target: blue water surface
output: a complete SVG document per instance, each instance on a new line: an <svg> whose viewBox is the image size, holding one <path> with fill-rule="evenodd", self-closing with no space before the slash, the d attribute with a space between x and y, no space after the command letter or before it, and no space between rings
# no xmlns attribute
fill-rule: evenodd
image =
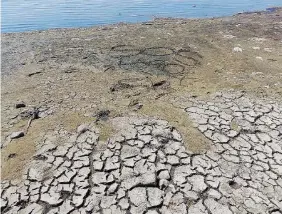
<svg viewBox="0 0 282 214"><path fill-rule="evenodd" d="M151 20L155 17L172 17L193 18L214 17L231 15L240 12L244 12L260 10L275 6L282 6L282 0L2 0L2 10L1 12L2 24L1 28L2 32L16 32L36 30L42 30L52 28L85 27L89 26L115 23L122 22L139 22Z"/></svg>

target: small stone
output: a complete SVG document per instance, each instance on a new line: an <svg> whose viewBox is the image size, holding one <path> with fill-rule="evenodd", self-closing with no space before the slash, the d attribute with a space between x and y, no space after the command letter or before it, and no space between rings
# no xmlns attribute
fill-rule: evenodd
<svg viewBox="0 0 282 214"><path fill-rule="evenodd" d="M25 135L23 131L17 131L19 132L15 132L11 133L10 138L12 139L16 139L24 136Z"/></svg>
<svg viewBox="0 0 282 214"><path fill-rule="evenodd" d="M27 105L23 102L18 102L20 103L16 103L15 106L16 109L21 108L27 107L25 106Z"/></svg>
<svg viewBox="0 0 282 214"><path fill-rule="evenodd" d="M78 126L77 131L77 133L81 134L89 130L89 127L85 124L81 124L83 125Z"/></svg>
<svg viewBox="0 0 282 214"><path fill-rule="evenodd" d="M164 189L169 185L169 181L164 179L160 179L159 184L160 189Z"/></svg>
<svg viewBox="0 0 282 214"><path fill-rule="evenodd" d="M179 132L178 132L174 129L172 133L173 137L173 139L174 139L178 141L182 141L182 138Z"/></svg>

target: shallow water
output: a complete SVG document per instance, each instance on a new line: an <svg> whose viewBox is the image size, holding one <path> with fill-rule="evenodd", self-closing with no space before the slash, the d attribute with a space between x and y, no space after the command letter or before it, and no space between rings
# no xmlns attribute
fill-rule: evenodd
<svg viewBox="0 0 282 214"><path fill-rule="evenodd" d="M52 28L81 27L122 22L140 22L150 20L156 17L182 17L186 18L193 17L213 17L231 15L240 12L263 10L269 7L278 6L282 6L282 0L91 0L11 0L2 0L2 32L16 32L23 31L40 30Z"/></svg>

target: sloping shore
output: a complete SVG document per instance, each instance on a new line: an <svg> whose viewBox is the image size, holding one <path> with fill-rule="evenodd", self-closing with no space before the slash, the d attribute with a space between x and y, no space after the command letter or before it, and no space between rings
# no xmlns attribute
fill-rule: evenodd
<svg viewBox="0 0 282 214"><path fill-rule="evenodd" d="M1 203L4 213L62 213L64 209L68 213L166 213L282 213L282 102L282 7L270 12L258 12L211 19L160 19L140 24L121 24L90 28L68 29L2 34L2 95L1 174L2 186Z"/></svg>

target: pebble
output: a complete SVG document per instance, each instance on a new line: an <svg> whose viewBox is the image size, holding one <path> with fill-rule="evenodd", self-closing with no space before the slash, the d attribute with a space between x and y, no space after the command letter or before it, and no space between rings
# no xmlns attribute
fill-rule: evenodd
<svg viewBox="0 0 282 214"><path fill-rule="evenodd" d="M233 50L235 52L242 52L243 51L242 48L238 47L234 47Z"/></svg>
<svg viewBox="0 0 282 214"><path fill-rule="evenodd" d="M23 137L25 135L23 131L19 131L11 133L10 137L11 139L15 139Z"/></svg>
<svg viewBox="0 0 282 214"><path fill-rule="evenodd" d="M20 103L16 103L15 106L16 109L21 108L27 107L25 106L27 105L23 102L18 102Z"/></svg>

